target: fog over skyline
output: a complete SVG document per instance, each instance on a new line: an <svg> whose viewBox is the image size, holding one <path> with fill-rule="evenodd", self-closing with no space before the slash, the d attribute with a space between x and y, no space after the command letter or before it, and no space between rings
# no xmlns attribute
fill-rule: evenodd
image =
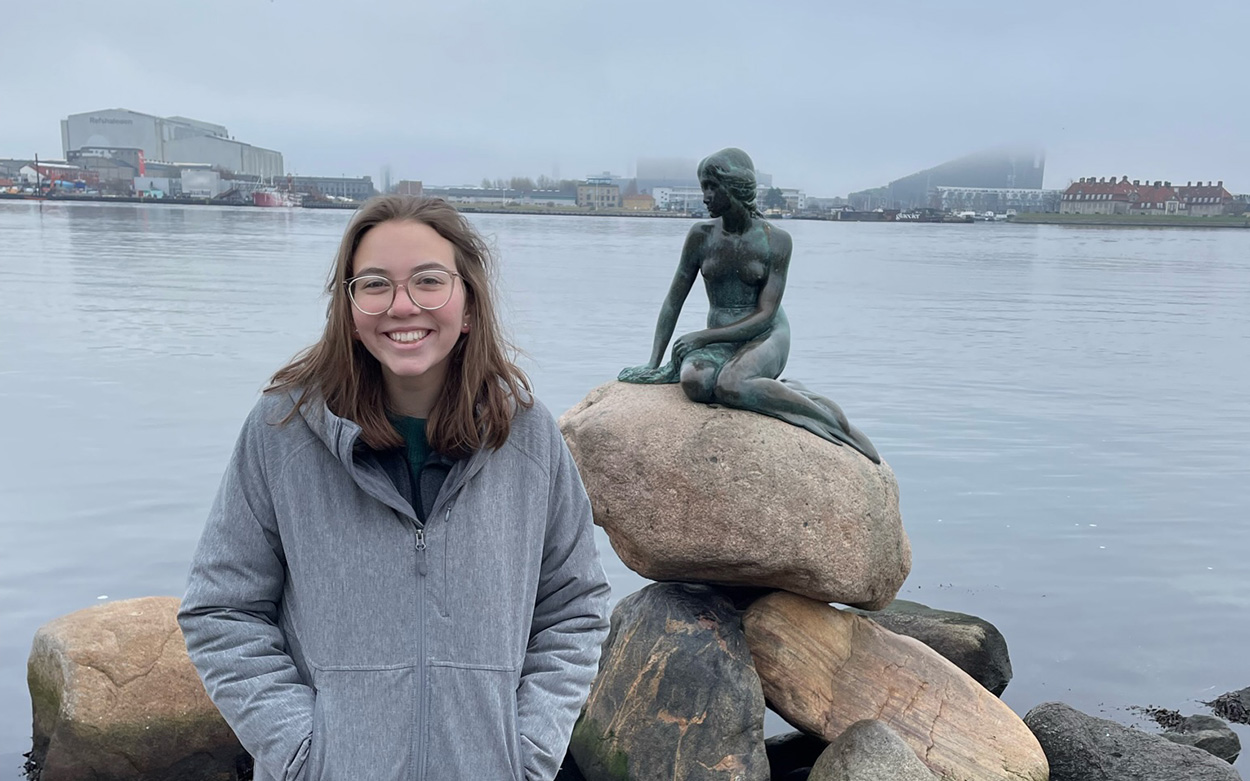
<svg viewBox="0 0 1250 781"><path fill-rule="evenodd" d="M778 185L828 197L875 186L968 153L995 146L1040 146L1047 152L1046 188L1061 188L1080 176L1223 181L1232 192L1250 192L1250 105L1242 98L1250 81L1250 58L1243 54L1250 4L1221 0L1184 6L1164 2L1015 4L972 2L868 4L832 3L600 3L547 0L520 3L330 2L323 0L123 1L24 4L5 9L11 47L0 75L0 157L61 157L59 121L70 114L113 107L224 124L237 140L282 152L288 173L375 177L389 164L393 179L417 179L433 185L477 184L483 177L633 175L638 157L700 158L724 146L741 146Z"/></svg>

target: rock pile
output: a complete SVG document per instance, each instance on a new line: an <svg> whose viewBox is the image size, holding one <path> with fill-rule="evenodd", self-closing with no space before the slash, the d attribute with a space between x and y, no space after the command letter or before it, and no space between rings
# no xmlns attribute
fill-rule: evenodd
<svg viewBox="0 0 1250 781"><path fill-rule="evenodd" d="M932 779L1046 781L1048 764L1039 744L1023 722L995 696L1011 677L1002 635L985 622L903 603L871 619L832 607L831 602L877 611L890 606L911 568L911 553L899 511L897 483L890 467L780 421L750 412L689 402L679 387L610 383L595 390L559 421L593 504L595 519L624 563L642 576L659 581L618 604L594 687L575 730L569 753L587 781L675 778L703 781L768 781L772 779ZM806 735L764 742L765 703Z"/></svg>

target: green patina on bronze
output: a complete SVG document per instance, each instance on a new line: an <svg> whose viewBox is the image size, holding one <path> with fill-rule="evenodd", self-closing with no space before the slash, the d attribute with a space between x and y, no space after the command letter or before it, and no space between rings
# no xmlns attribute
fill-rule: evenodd
<svg viewBox="0 0 1250 781"><path fill-rule="evenodd" d="M792 251L791 236L764 219L755 204L756 188L754 165L746 152L729 147L703 159L697 170L711 220L696 223L687 236L676 273L658 317L652 353L648 364L623 369L617 378L624 382L658 384L679 382L689 399L702 403L717 403L778 418L835 443L849 445L876 463L881 463L876 449L864 434L851 425L837 404L791 380L779 381L790 351L790 326L781 305ZM697 276L702 275L709 300L707 328L684 335L673 342L671 362L660 366L683 305Z"/></svg>

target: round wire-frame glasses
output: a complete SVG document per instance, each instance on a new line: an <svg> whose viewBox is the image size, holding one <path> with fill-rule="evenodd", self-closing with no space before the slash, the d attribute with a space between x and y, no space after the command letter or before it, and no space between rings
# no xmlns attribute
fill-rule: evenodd
<svg viewBox="0 0 1250 781"><path fill-rule="evenodd" d="M388 311L393 305L399 283L381 274L363 274L345 280L343 284L352 303L358 310L367 315L379 315ZM402 284L414 306L427 311L439 310L450 301L454 288L454 278L460 277L459 273L436 269L418 270Z"/></svg>

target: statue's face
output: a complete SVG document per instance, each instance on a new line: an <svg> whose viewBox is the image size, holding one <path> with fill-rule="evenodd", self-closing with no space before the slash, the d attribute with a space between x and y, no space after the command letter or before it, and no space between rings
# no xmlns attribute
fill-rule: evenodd
<svg viewBox="0 0 1250 781"><path fill-rule="evenodd" d="M704 177L701 182L703 201L708 210L709 217L719 217L729 211L732 201L732 197L724 186L719 180L709 177Z"/></svg>

